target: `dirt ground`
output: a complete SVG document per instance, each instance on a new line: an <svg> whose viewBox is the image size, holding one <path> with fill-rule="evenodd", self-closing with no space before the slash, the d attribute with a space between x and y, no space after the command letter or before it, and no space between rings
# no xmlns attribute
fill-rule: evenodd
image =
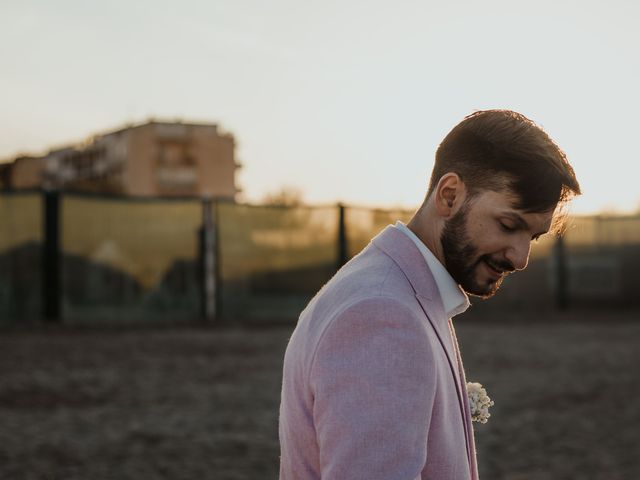
<svg viewBox="0 0 640 480"><path fill-rule="evenodd" d="M36 328L0 331L0 478L13 480L192 479L276 479L278 470L277 412L279 403L282 357L292 326L212 328L185 326L148 328ZM537 480L560 479L640 479L640 381L640 314L594 312L540 317L516 315L507 323L468 315L455 322L469 381L482 382L495 402L489 424L475 426L481 479Z"/></svg>

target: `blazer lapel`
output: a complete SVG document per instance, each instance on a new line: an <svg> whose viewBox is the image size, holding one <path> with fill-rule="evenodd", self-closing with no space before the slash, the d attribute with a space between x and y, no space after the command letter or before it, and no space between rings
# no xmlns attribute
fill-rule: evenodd
<svg viewBox="0 0 640 480"><path fill-rule="evenodd" d="M462 402L462 392L460 392L460 379L455 351L452 341L451 333L449 329L448 321L436 282L422 254L407 235L390 225L373 239L372 243L382 250L395 261L408 279L425 314L437 335L440 342L446 354L452 373L455 377L459 400Z"/></svg>
<svg viewBox="0 0 640 480"><path fill-rule="evenodd" d="M425 259L414 243L407 235L391 225L389 225L373 239L372 243L392 258L404 273L414 290L417 299L439 340L445 353L453 376L464 428L467 439L466 445L468 454L470 447L466 422L464 392L463 393L458 361L448 320L437 285Z"/></svg>
<svg viewBox="0 0 640 480"><path fill-rule="evenodd" d="M475 444L473 436L473 430L468 395L463 394L463 399L465 422L465 431L467 435L467 447L470 465L473 479L478 479L478 471L476 457ZM452 322L450 322L450 328L457 356L460 366L460 372L462 383L466 389L466 379L461 356L458 345L455 329Z"/></svg>
<svg viewBox="0 0 640 480"><path fill-rule="evenodd" d="M461 408L464 406L463 393L461 390L461 382L457 360L447 319L440 300L430 299L420 294L415 294L426 316L430 322L446 354L451 371L455 379L455 384L458 398Z"/></svg>

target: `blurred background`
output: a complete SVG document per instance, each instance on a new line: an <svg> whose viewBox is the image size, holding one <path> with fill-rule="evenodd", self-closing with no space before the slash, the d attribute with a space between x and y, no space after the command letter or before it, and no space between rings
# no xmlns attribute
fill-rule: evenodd
<svg viewBox="0 0 640 480"><path fill-rule="evenodd" d="M584 192L571 205L569 229L563 238L545 237L534 245L528 269L507 279L496 298L474 304L456 323L469 380L482 382L496 403L490 423L475 428L481 478L527 479L572 478L633 479L640 477L636 366L639 359L640 194L635 140L640 102L640 6L635 2L472 2L326 2L316 4L288 1L148 2L8 1L0 5L0 186L0 478L215 478L226 479L277 478L279 449L277 435L282 356L299 312L328 279L388 224L408 220L425 195L437 143L466 115L477 109L510 108L540 123L568 154Z"/></svg>

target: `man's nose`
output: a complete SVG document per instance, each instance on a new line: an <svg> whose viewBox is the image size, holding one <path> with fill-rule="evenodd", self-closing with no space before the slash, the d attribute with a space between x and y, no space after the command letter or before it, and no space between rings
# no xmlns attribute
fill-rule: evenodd
<svg viewBox="0 0 640 480"><path fill-rule="evenodd" d="M515 270L521 270L525 269L528 263L529 256L530 252L531 243L528 238L523 240L519 240L507 250L506 256L507 260L511 262Z"/></svg>

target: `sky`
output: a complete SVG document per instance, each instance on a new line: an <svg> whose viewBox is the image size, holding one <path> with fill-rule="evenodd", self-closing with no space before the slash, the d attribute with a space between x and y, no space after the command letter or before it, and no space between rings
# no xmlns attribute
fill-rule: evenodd
<svg viewBox="0 0 640 480"><path fill-rule="evenodd" d="M478 109L506 108L518 111L540 124L568 154L584 192L572 205L575 213L640 211L638 135L640 103L640 1L613 0L609 2L549 0L523 2L515 0L455 1L378 1L222 0L167 2L159 0L92 2L73 0L3 0L0 8L0 159L7 159L19 153L38 153L131 123L151 119L214 122L237 138L237 160L244 164L237 177L245 201L256 201L284 187L299 188L308 204L345 203L366 206L412 208L422 203L438 142L466 115Z"/></svg>

